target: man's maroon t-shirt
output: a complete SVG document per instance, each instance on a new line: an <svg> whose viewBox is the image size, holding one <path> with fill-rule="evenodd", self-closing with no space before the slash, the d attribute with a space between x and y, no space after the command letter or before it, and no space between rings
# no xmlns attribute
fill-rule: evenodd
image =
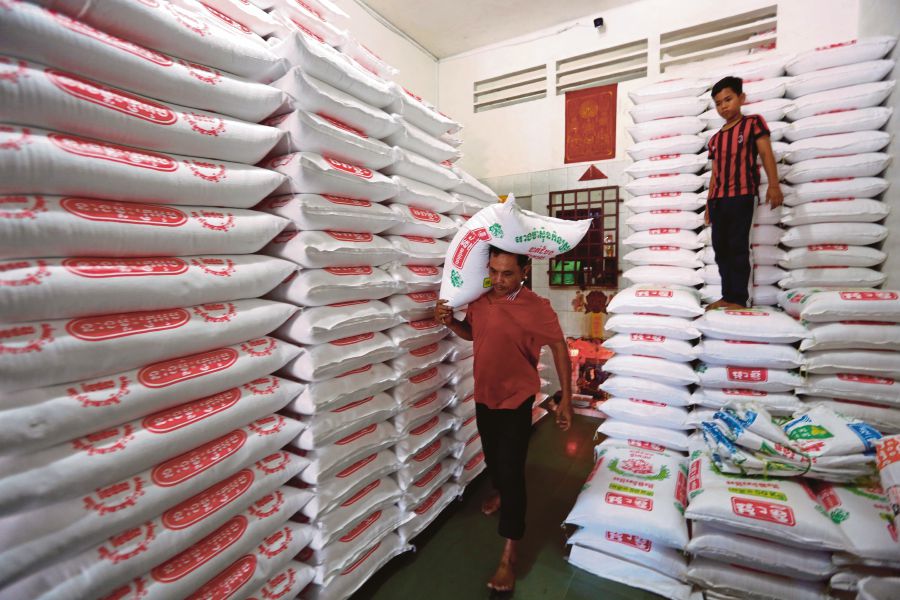
<svg viewBox="0 0 900 600"><path fill-rule="evenodd" d="M759 115L744 115L737 124L727 130L719 130L709 140L709 157L713 162L713 169L715 188L709 190L708 198L712 199L727 198L757 194L760 181L759 167L757 163L758 151L756 144L758 139L770 133L764 118Z"/></svg>
<svg viewBox="0 0 900 600"><path fill-rule="evenodd" d="M493 409L515 409L540 390L540 378L536 369L542 346L564 340L557 316L548 300L523 287L514 298L491 298L489 292L468 305L466 320L471 326L474 344L475 401Z"/></svg>

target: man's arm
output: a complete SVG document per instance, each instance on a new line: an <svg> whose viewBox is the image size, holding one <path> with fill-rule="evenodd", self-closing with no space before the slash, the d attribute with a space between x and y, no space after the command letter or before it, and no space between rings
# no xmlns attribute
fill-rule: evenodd
<svg viewBox="0 0 900 600"><path fill-rule="evenodd" d="M763 166L767 176L768 184L766 196L766 200L773 210L783 204L783 195L779 183L779 178L776 163L769 135L764 135L757 138L756 143L757 149L762 160Z"/></svg>
<svg viewBox="0 0 900 600"><path fill-rule="evenodd" d="M555 367L560 381L561 389L561 399L556 411L556 419L557 423L562 430L568 430L571 424L572 416L572 412L571 401L572 397L571 380L571 362L569 357L568 346L565 340L563 339L550 345L554 360Z"/></svg>
<svg viewBox="0 0 900 600"><path fill-rule="evenodd" d="M464 340L473 341L471 326L467 321L459 321L453 317L453 309L446 305L447 301L441 299L436 303L434 315L435 320L447 326L451 331Z"/></svg>
<svg viewBox="0 0 900 600"><path fill-rule="evenodd" d="M713 164L713 168L711 172L710 183L709 189L707 195L707 200L705 208L704 217L704 221L705 225L710 225L709 204L709 195L715 188L715 161Z"/></svg>

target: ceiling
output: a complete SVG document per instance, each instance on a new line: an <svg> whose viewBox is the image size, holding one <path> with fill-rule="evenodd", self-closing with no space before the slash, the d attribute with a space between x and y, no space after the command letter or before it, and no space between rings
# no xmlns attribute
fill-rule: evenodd
<svg viewBox="0 0 900 600"><path fill-rule="evenodd" d="M364 4L440 59L508 39L528 34L581 18L603 16L603 10L627 3L634 0L558 0L554 3L542 0L355 0Z"/></svg>

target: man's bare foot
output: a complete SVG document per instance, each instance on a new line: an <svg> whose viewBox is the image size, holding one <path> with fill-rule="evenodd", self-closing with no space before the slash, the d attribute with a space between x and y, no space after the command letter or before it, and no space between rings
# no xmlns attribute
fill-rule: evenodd
<svg viewBox="0 0 900 600"><path fill-rule="evenodd" d="M488 582L487 587L498 592L510 592L514 591L515 585L515 566L517 555L516 547L517 542L513 540L507 539L498 567L494 574Z"/></svg>
<svg viewBox="0 0 900 600"><path fill-rule="evenodd" d="M499 493L493 492L483 501L481 509L483 514L487 516L495 514L500 508L501 502Z"/></svg>
<svg viewBox="0 0 900 600"><path fill-rule="evenodd" d="M706 311L715 310L726 306L728 303L721 299L710 304L706 307Z"/></svg>

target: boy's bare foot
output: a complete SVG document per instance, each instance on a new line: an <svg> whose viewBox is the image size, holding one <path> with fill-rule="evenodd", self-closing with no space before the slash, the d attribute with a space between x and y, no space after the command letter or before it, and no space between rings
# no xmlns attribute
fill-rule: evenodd
<svg viewBox="0 0 900 600"><path fill-rule="evenodd" d="M724 306L726 309L733 310L742 310L746 309L746 306L731 302L726 302Z"/></svg>
<svg viewBox="0 0 900 600"><path fill-rule="evenodd" d="M487 516L495 514L500 508L501 502L499 493L493 492L483 501L481 509L483 514Z"/></svg>
<svg viewBox="0 0 900 600"><path fill-rule="evenodd" d="M706 307L706 311L715 310L726 306L728 303L721 299L710 304Z"/></svg>
<svg viewBox="0 0 900 600"><path fill-rule="evenodd" d="M512 540L507 540L497 569L489 581L487 587L498 592L510 592L514 591L515 585L515 565L517 556L516 547L516 541Z"/></svg>

